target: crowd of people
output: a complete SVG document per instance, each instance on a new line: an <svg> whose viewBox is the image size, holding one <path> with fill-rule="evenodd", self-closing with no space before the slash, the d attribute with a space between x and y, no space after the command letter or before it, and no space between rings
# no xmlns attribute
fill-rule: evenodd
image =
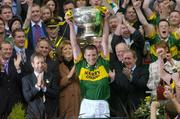
<svg viewBox="0 0 180 119"><path fill-rule="evenodd" d="M150 119L156 119L157 110L161 103L165 106L165 115L167 119L180 118L180 0L124 0L116 2L112 0L67 0L62 2L61 0L0 0L0 15L0 110L0 119L7 119L15 104L22 103L25 110L27 119L67 119L90 118L108 118L113 117L120 118L134 118L134 113L138 108L146 96L151 96L153 99L150 106ZM76 8L87 7L92 5L96 8L106 6L102 12L102 36L94 37L83 40L79 38L79 31L83 30L73 21L73 15L68 15ZM83 47L78 41L88 41ZM63 13L59 10L63 9Z"/></svg>

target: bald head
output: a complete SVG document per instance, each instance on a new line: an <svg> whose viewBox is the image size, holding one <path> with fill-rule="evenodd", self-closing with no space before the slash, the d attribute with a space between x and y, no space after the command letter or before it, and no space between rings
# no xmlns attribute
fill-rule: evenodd
<svg viewBox="0 0 180 119"><path fill-rule="evenodd" d="M123 55L125 51L129 49L127 45L124 43L118 43L115 47L115 49L116 55L119 61L122 61L123 59Z"/></svg>

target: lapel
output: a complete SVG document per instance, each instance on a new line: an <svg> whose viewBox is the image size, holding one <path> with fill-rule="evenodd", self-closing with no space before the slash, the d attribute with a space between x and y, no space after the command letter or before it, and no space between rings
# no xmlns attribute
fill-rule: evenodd
<svg viewBox="0 0 180 119"><path fill-rule="evenodd" d="M33 86L37 83L37 78L34 73L30 74L32 75L30 80Z"/></svg>
<svg viewBox="0 0 180 119"><path fill-rule="evenodd" d="M44 72L44 81L47 87L51 82L52 78L50 74L46 72Z"/></svg>
<svg viewBox="0 0 180 119"><path fill-rule="evenodd" d="M14 58L10 58L8 64L7 68L8 66L8 74L10 77L11 73L16 73L14 71L16 70L13 71L13 70L14 63L12 59ZM14 68L15 70L15 66Z"/></svg>

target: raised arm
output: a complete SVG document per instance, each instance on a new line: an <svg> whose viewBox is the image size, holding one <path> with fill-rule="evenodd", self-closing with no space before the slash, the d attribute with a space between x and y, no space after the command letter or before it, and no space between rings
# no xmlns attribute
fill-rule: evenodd
<svg viewBox="0 0 180 119"><path fill-rule="evenodd" d="M104 21L103 32L102 41L102 45L103 55L106 57L110 56L109 55L108 45L109 31L109 25L108 23L109 19L108 21L109 14L108 10L107 13L105 15Z"/></svg>
<svg viewBox="0 0 180 119"><path fill-rule="evenodd" d="M176 5L175 10L179 11L180 13L180 0L176 0Z"/></svg>
<svg viewBox="0 0 180 119"><path fill-rule="evenodd" d="M152 32L156 31L155 30L154 26L148 23L145 17L142 12L140 6L141 8L141 1L139 1L131 0L133 1L133 5L137 15L139 19L139 20L143 26L145 31L146 36L151 36Z"/></svg>
<svg viewBox="0 0 180 119"><path fill-rule="evenodd" d="M153 1L151 0L144 0L143 2L143 6L142 7L145 14L148 18L149 18L154 15L153 11L149 8L149 4Z"/></svg>
<svg viewBox="0 0 180 119"><path fill-rule="evenodd" d="M81 53L80 47L79 46L77 42L76 35L74 28L74 24L69 20L66 20L69 25L70 29L70 40L72 47L74 60L78 60L78 58Z"/></svg>
<svg viewBox="0 0 180 119"><path fill-rule="evenodd" d="M33 0L29 0L27 1L28 7L27 15L25 21L23 25L23 28L26 29L29 25L31 20L31 16L32 8Z"/></svg>
<svg viewBox="0 0 180 119"><path fill-rule="evenodd" d="M127 22L124 16L123 15L122 19L124 26L125 24L132 35L134 33L136 29Z"/></svg>

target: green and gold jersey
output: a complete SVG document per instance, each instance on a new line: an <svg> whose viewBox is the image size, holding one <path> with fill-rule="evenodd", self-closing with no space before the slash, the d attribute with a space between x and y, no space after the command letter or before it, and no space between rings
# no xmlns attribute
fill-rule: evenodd
<svg viewBox="0 0 180 119"><path fill-rule="evenodd" d="M180 60L180 54L179 56L180 48L180 39L176 32L171 33L168 37L167 40L168 41L166 41L170 50L171 56L176 60ZM157 60L157 55L155 49L155 44L161 41L161 39L159 35L154 32L150 35L152 36L147 37L149 38L150 46L150 51L151 57L153 62Z"/></svg>
<svg viewBox="0 0 180 119"><path fill-rule="evenodd" d="M109 59L104 58L101 56L99 56L95 65L93 66L89 66L85 59L82 58L82 54L79 58L80 58L78 62L76 61L75 60L77 74L79 78L80 82L81 94L83 98L94 100L106 100L110 97L109 80L110 80L109 77L108 73L109 71Z"/></svg>

